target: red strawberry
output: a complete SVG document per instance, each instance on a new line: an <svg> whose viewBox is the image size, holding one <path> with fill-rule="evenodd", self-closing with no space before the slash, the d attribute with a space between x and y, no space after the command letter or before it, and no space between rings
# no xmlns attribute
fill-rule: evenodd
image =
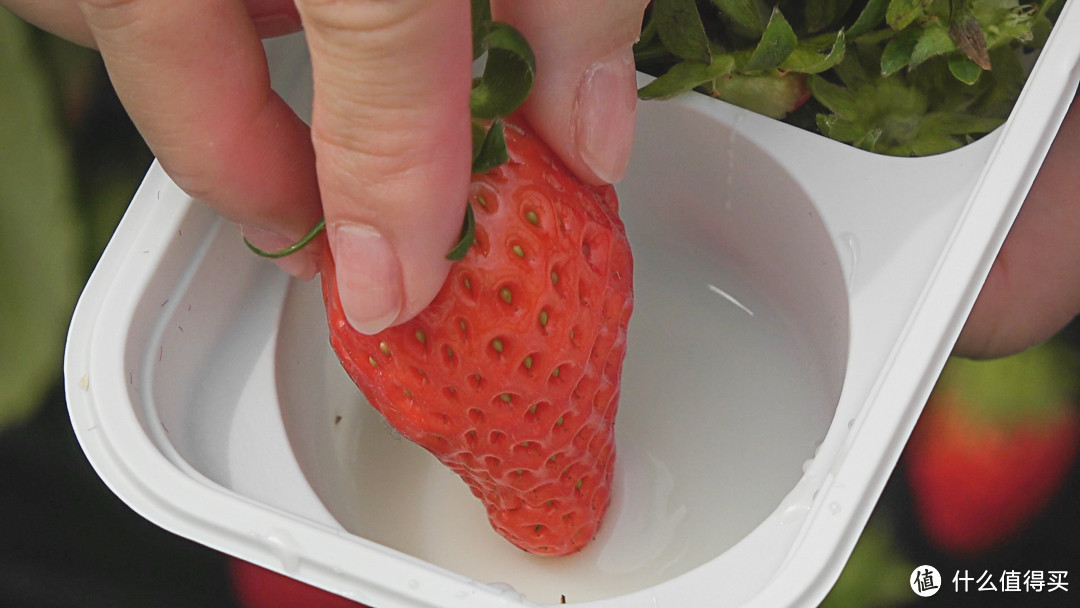
<svg viewBox="0 0 1080 608"><path fill-rule="evenodd" d="M332 344L343 365L370 402L400 434L424 447L459 475L485 504L492 526L515 545L531 553L559 555L578 551L594 537L609 501L615 451L613 432L628 323L632 308L632 262L613 187L590 187L577 180L521 119L511 118L505 128L510 161L486 174L474 175L469 197L476 216L476 240L464 259L454 264L442 291L416 319L369 337L351 328L341 309L329 255L322 276Z"/></svg>
<svg viewBox="0 0 1080 608"><path fill-rule="evenodd" d="M1043 346L1004 359L980 362L953 358L946 367L905 450L906 468L918 518L932 543L942 550L960 557L970 557L1007 543L1050 502L1062 485L1080 448L1080 414L1068 399L1075 384L1076 366L1067 366L1068 354L1051 346Z"/></svg>
<svg viewBox="0 0 1080 608"><path fill-rule="evenodd" d="M229 560L229 573L237 603L244 608L367 608L364 605L266 569L243 560L233 558Z"/></svg>

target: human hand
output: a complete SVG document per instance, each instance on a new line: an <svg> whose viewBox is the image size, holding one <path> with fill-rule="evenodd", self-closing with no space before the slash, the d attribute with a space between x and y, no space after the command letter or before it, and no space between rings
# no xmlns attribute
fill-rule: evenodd
<svg viewBox="0 0 1080 608"><path fill-rule="evenodd" d="M957 355L978 358L994 358L1018 352L1052 337L1080 312L1080 170L1080 96L1076 96L1020 211L997 257L954 350Z"/></svg>
<svg viewBox="0 0 1080 608"><path fill-rule="evenodd" d="M240 225L246 238L261 249L276 250L295 242L324 215L342 301L349 320L359 330L371 334L412 317L427 305L443 284L450 265L445 256L459 236L469 181L471 138L468 102L472 71L470 3L464 0L368 0L361 2L309 0L195 0L168 3L149 0L0 0L0 4L45 29L100 50L119 98L166 172L181 188ZM530 41L538 62L533 94L523 110L535 129L579 177L594 184L620 179L628 162L636 104L636 87L631 45L637 38L646 1L556 0L529 2L493 1L493 16L517 27ZM272 90L260 38L297 31L303 23L313 65L315 99L310 130ZM317 274L321 241L277 262L286 270L305 280Z"/></svg>

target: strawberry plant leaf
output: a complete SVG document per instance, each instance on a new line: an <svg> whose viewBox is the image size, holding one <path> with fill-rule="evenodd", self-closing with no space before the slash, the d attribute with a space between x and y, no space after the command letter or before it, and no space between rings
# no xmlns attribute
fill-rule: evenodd
<svg viewBox="0 0 1080 608"><path fill-rule="evenodd" d="M657 35L668 51L682 59L695 60L707 63L711 62L711 52L709 42L695 0L653 0L652 20L655 24Z"/></svg>
<svg viewBox="0 0 1080 608"><path fill-rule="evenodd" d="M507 116L523 103L530 91L535 77L535 58L527 41L517 30L506 24L495 22L488 25L481 39L481 44L488 55L483 74L473 88L470 99L470 109L474 117L488 120Z"/></svg>
<svg viewBox="0 0 1080 608"><path fill-rule="evenodd" d="M860 102L857 96L851 89L838 85L818 76L811 76L808 81L808 85L814 98L834 114L849 121L853 120L860 114Z"/></svg>
<svg viewBox="0 0 1080 608"><path fill-rule="evenodd" d="M83 277L84 229L75 210L75 173L65 140L47 71L40 54L31 43L31 27L8 12L0 11L0 100L0 146L10 152L0 164L0 254L5 261L0 269L0 427L26 419L42 401L42 397L58 380L62 362L64 335Z"/></svg>
<svg viewBox="0 0 1080 608"><path fill-rule="evenodd" d="M917 20L925 16L928 8L932 3L933 0L891 0L886 11L886 21L892 29L899 31L904 29Z"/></svg>
<svg viewBox="0 0 1080 608"><path fill-rule="evenodd" d="M869 0L866 4L855 21L848 30L848 35L849 39L855 39L869 32L880 25L886 16L886 10L890 0Z"/></svg>
<svg viewBox="0 0 1080 608"><path fill-rule="evenodd" d="M882 51L881 62L881 76L889 76L908 66L920 37L922 31L917 28L911 28L901 33L887 43Z"/></svg>
<svg viewBox="0 0 1080 608"><path fill-rule="evenodd" d="M815 74L825 71L834 67L842 61L845 55L846 43L846 37L842 29L835 36L833 44L827 53L823 55L815 50L806 48L801 43L780 65L781 69L806 74Z"/></svg>
<svg viewBox="0 0 1080 608"><path fill-rule="evenodd" d="M872 152L879 153L883 151L880 148L879 142L883 134L882 129L871 129L863 135L852 142L855 147Z"/></svg>
<svg viewBox="0 0 1080 608"><path fill-rule="evenodd" d="M1038 4L1017 0L820 0L768 2L764 0L711 0L719 14L698 13L715 57L725 58L716 66L679 57L659 41L658 29L648 12L635 53L639 69L658 77L638 93L642 99L669 97L692 89L876 152L905 155L937 152L963 145L986 133L1007 117L1026 79L1019 52L1041 47L1063 3L1059 0ZM814 120L815 106L803 106L792 74L806 80L811 97L828 112ZM941 126L936 115L975 116L952 127ZM789 101L805 110L790 115Z"/></svg>
<svg viewBox="0 0 1080 608"><path fill-rule="evenodd" d="M950 53L958 48L952 39L948 29L939 23L931 21L922 31L912 50L909 60L908 67L913 68L924 62L929 58Z"/></svg>
<svg viewBox="0 0 1080 608"><path fill-rule="evenodd" d="M988 0L971 4L971 14L976 18L984 33L987 47L991 49L999 46L1016 42L1027 44L1033 41L1034 37L1032 30L1035 25L1038 12L1034 6L1020 3L1016 0Z"/></svg>
<svg viewBox="0 0 1080 608"><path fill-rule="evenodd" d="M1002 124L1005 120L1000 117L984 117L962 112L929 112L923 119L924 128L946 135L967 135L988 133Z"/></svg>
<svg viewBox="0 0 1080 608"><path fill-rule="evenodd" d="M473 50L473 60L478 59L484 53L483 37L486 32L487 26L492 22L492 18L490 6L490 0L472 0L471 5L472 38Z"/></svg>
<svg viewBox="0 0 1080 608"><path fill-rule="evenodd" d="M893 148L884 152L897 156L924 157L944 153L958 148L962 145L960 141L941 133L925 132L920 134L906 143L898 144Z"/></svg>
<svg viewBox="0 0 1080 608"><path fill-rule="evenodd" d="M718 9L722 17L735 28L737 32L746 37L757 38L765 31L768 9L762 0L711 0Z"/></svg>
<svg viewBox="0 0 1080 608"><path fill-rule="evenodd" d="M955 78L961 82L968 85L973 85L977 82L984 69L967 56L962 54L955 54L949 58L948 65L950 71Z"/></svg>
<svg viewBox="0 0 1080 608"><path fill-rule="evenodd" d="M730 55L714 55L712 63L706 64L702 62L687 60L674 65L667 72L641 88L638 93L639 99L665 99L694 89L705 84L731 74L735 67L734 57Z"/></svg>
<svg viewBox="0 0 1080 608"><path fill-rule="evenodd" d="M773 11L765 30L761 38L747 62L741 68L745 71L755 71L776 68L794 51L798 43L797 36L788 22L777 7Z"/></svg>
<svg viewBox="0 0 1080 608"><path fill-rule="evenodd" d="M504 125L501 119L496 119L484 133L479 146L475 151L472 166L472 173L484 173L508 161L509 157L505 135Z"/></svg>

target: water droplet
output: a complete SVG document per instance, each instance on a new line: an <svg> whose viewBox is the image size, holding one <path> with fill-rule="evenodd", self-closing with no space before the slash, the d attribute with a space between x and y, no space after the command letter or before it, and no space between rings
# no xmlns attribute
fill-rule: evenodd
<svg viewBox="0 0 1080 608"><path fill-rule="evenodd" d="M832 515L838 515L841 510L840 504L836 502L829 503L829 510Z"/></svg>

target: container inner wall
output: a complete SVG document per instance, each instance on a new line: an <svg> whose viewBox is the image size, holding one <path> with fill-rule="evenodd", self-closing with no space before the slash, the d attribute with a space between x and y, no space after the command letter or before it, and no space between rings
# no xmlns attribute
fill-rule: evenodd
<svg viewBox="0 0 1080 608"><path fill-rule="evenodd" d="M810 199L780 165L731 127L690 112L665 122L665 132L642 134L652 148L636 150L628 180L618 185L622 212L635 254L635 315L631 323L617 430L616 485L611 508L596 541L579 554L557 559L528 556L492 532L482 507L458 478L425 452L394 434L352 385L329 348L318 285L293 284L287 296L279 331L276 377L285 426L302 471L331 513L350 532L482 582L505 582L534 602L557 604L562 594L575 602L607 598L651 587L710 561L746 536L775 510L800 479L831 423L847 366L848 323L847 292L836 250Z"/></svg>

